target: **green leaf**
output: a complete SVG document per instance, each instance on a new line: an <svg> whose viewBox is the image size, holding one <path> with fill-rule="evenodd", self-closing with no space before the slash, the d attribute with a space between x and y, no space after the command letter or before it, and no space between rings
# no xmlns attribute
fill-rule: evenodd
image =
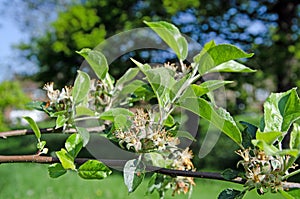
<svg viewBox="0 0 300 199"><path fill-rule="evenodd" d="M256 72L256 70L251 69L242 64L232 60L230 61L228 61L217 66L208 71L209 72L236 72L243 73Z"/></svg>
<svg viewBox="0 0 300 199"><path fill-rule="evenodd" d="M220 174L225 178L223 179L230 180L231 180L237 177L239 177L239 174L240 172L229 168L227 169L226 169Z"/></svg>
<svg viewBox="0 0 300 199"><path fill-rule="evenodd" d="M173 87L176 82L174 78L175 72L167 68L155 68L153 69L149 69L145 70L141 69L141 70L145 75L147 79L147 80L150 84L152 89L156 96L159 104L161 107L165 107L170 101L172 90Z"/></svg>
<svg viewBox="0 0 300 199"><path fill-rule="evenodd" d="M256 133L258 129L259 128L254 125L249 123L248 122L240 121L241 124L247 127L242 131L242 144L244 148L254 148L251 146L253 146L251 142L251 140L256 138Z"/></svg>
<svg viewBox="0 0 300 199"><path fill-rule="evenodd" d="M64 116L66 115L58 115L56 119L56 124L55 128L57 129L64 126L64 124L69 120Z"/></svg>
<svg viewBox="0 0 300 199"><path fill-rule="evenodd" d="M90 134L86 128L80 127L76 127L77 131L81 137L82 138L83 146L84 147L87 145L90 139Z"/></svg>
<svg viewBox="0 0 300 199"><path fill-rule="evenodd" d="M74 159L65 149L61 149L61 150L56 152L56 154L60 161L64 169L68 169L75 170L76 168L74 163Z"/></svg>
<svg viewBox="0 0 300 199"><path fill-rule="evenodd" d="M128 116L123 115L121 114L122 115L117 115L114 119L114 127L117 129L126 129L126 128L131 126L132 122L129 120Z"/></svg>
<svg viewBox="0 0 300 199"><path fill-rule="evenodd" d="M138 61L133 59L134 58L130 58L132 62L133 61L143 73L146 73L144 72L148 70L151 69L151 66L147 64L143 64L139 62Z"/></svg>
<svg viewBox="0 0 300 199"><path fill-rule="evenodd" d="M235 189L228 188L224 190L219 194L218 199L242 199L244 197L245 193L244 191L235 190Z"/></svg>
<svg viewBox="0 0 300 199"><path fill-rule="evenodd" d="M63 175L67 172L60 163L55 163L48 166L48 172L50 177L53 178L57 178Z"/></svg>
<svg viewBox="0 0 300 199"><path fill-rule="evenodd" d="M83 144L83 142L82 138L80 134L75 133L71 135L70 135L66 141L65 143L65 147L68 152L68 154L70 154L73 158L74 159L75 159L82 148Z"/></svg>
<svg viewBox="0 0 300 199"><path fill-rule="evenodd" d="M293 129L290 136L290 149L296 149L300 150L300 126L296 123L293 124Z"/></svg>
<svg viewBox="0 0 300 199"><path fill-rule="evenodd" d="M289 193L291 192L287 192L283 190L279 190L279 192L284 198L289 199L295 199L299 198L299 195L296 196L298 197L294 197L294 196ZM300 191L298 191L298 194L300 194Z"/></svg>
<svg viewBox="0 0 300 199"><path fill-rule="evenodd" d="M88 93L90 88L90 78L88 74L84 72L80 71L78 71L78 74L75 80L74 86L72 91L72 95L74 103L77 104L84 100Z"/></svg>
<svg viewBox="0 0 300 199"><path fill-rule="evenodd" d="M134 116L134 113L127 109L123 108L113 108L105 112L101 113L99 118L103 120L105 120L114 121L117 116L122 115L127 116L125 117L130 117Z"/></svg>
<svg viewBox="0 0 300 199"><path fill-rule="evenodd" d="M193 90L196 96L201 96L208 93L209 92L213 91L227 84L232 83L234 82L232 81L214 80L209 80L199 84L201 85L192 84L191 87Z"/></svg>
<svg viewBox="0 0 300 199"><path fill-rule="evenodd" d="M126 96L130 94L131 96L132 97L137 100L144 100L146 101L154 97L156 97L155 96L152 89L149 84L146 83L140 80L134 80L123 87L119 95L122 96Z"/></svg>
<svg viewBox="0 0 300 199"><path fill-rule="evenodd" d="M175 53L180 60L185 60L188 54L188 44L186 40L181 34L177 27L172 24L168 23L164 21L154 22L149 22L143 21L147 25L159 35L162 40L166 42L166 43Z"/></svg>
<svg viewBox="0 0 300 199"><path fill-rule="evenodd" d="M275 155L285 156L288 155L294 157L298 157L299 153L299 150L297 149L285 149L278 151Z"/></svg>
<svg viewBox="0 0 300 199"><path fill-rule="evenodd" d="M262 150L265 151L266 154L269 155L276 155L279 151L280 150L273 145L270 145L265 142L266 141L258 140L252 140L252 144Z"/></svg>
<svg viewBox="0 0 300 199"><path fill-rule="evenodd" d="M84 106L76 106L76 116L95 116L95 112L88 108Z"/></svg>
<svg viewBox="0 0 300 199"><path fill-rule="evenodd" d="M37 143L37 150L38 148L41 152L43 150L46 144L46 141L41 141Z"/></svg>
<svg viewBox="0 0 300 199"><path fill-rule="evenodd" d="M166 68L153 68L155 69L150 69L145 72L146 77L152 88L155 93L160 97L162 97L170 93L171 88L172 88L175 83L176 82L174 78L173 78L175 74L174 71L171 70Z"/></svg>
<svg viewBox="0 0 300 199"><path fill-rule="evenodd" d="M28 116L24 116L23 118L27 121L35 134L36 137L39 141L41 137L41 133L39 128L37 124L32 118Z"/></svg>
<svg viewBox="0 0 300 199"><path fill-rule="evenodd" d="M25 105L27 107L25 108L33 109L41 111L44 111L43 105L44 107L46 104L46 102L38 101L32 101L34 102L30 102Z"/></svg>
<svg viewBox="0 0 300 199"><path fill-rule="evenodd" d="M249 53L249 54L245 52L233 45L227 44L221 44L212 47L208 49L206 53L198 55L194 57L194 62L196 62L199 66L198 70L200 74L204 74L211 71L214 68L219 65L229 61L244 58L248 58L253 56L253 53ZM241 68L241 66L237 64L233 64L233 71L239 69L242 73L245 68ZM227 65L225 65L221 66L220 70L228 71L231 64Z"/></svg>
<svg viewBox="0 0 300 199"><path fill-rule="evenodd" d="M109 176L112 172L106 165L101 162L97 160L89 160L79 167L78 172L79 176L84 179L103 179Z"/></svg>
<svg viewBox="0 0 300 199"><path fill-rule="evenodd" d="M100 52L96 50L92 50L87 48L85 48L80 51L75 51L79 54L84 57L94 71L98 78L102 80L104 80L108 72L108 64L106 59L104 55Z"/></svg>
<svg viewBox="0 0 300 199"><path fill-rule="evenodd" d="M139 71L139 69L137 68L129 68L126 72L116 83L116 87L121 87L119 86L123 85L128 82L135 78Z"/></svg>
<svg viewBox="0 0 300 199"><path fill-rule="evenodd" d="M145 153L145 154L144 158L149 161L150 161L153 166L155 166L165 168L168 164L168 163L165 158L164 158L162 154L154 152L149 152L151 153ZM170 163L172 163L171 161Z"/></svg>
<svg viewBox="0 0 300 199"><path fill-rule="evenodd" d="M287 193L291 196L295 198L293 199L300 199L300 189L290 189Z"/></svg>
<svg viewBox="0 0 300 199"><path fill-rule="evenodd" d="M177 105L188 110L194 113L207 120L233 140L235 142L239 145L241 145L242 141L242 136L235 122L228 112L224 109L220 107L219 108L215 108L212 104L201 98L200 98L196 100L193 98L188 98L188 97L184 99Z"/></svg>
<svg viewBox="0 0 300 199"><path fill-rule="evenodd" d="M188 131L182 131L178 130L180 131L176 131L176 136L179 137L183 137L193 141L196 141L195 137L191 135Z"/></svg>
<svg viewBox="0 0 300 199"><path fill-rule="evenodd" d="M288 130L292 123L300 118L300 103L299 98L296 91L296 87L286 92L280 93L272 93L267 99L264 104L264 122L265 126L263 131L267 132L270 131L277 131L284 132Z"/></svg>
<svg viewBox="0 0 300 199"><path fill-rule="evenodd" d="M266 143L271 145L272 144L277 140L277 138L281 136L283 134L280 132L261 132L258 130L256 134L256 139L259 140L266 142Z"/></svg>
<svg viewBox="0 0 300 199"><path fill-rule="evenodd" d="M144 178L145 174L144 165L140 162L137 161L139 160L133 159L135 160L131 160L127 161L125 165L123 170L124 174L124 182L127 187L129 193L134 192L139 185L140 185Z"/></svg>
<svg viewBox="0 0 300 199"><path fill-rule="evenodd" d="M168 115L168 118L167 116L166 121L165 119L163 124L166 128L167 126L169 130L170 129L176 126L176 124L174 118L173 119L172 115Z"/></svg>

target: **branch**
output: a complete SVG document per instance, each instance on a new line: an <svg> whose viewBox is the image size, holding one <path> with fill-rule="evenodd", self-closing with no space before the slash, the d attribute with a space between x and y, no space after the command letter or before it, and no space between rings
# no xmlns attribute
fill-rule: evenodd
<svg viewBox="0 0 300 199"><path fill-rule="evenodd" d="M3 132L0 132L0 138L4 138L5 139L8 137L19 136L26 135L30 135L34 134L33 130L31 129L24 129L20 130L15 130ZM52 128L41 128L40 130L42 134L59 133L63 132L66 133L75 133L76 131L76 129L70 129L63 131L63 128L56 128L58 129ZM105 128L104 126L101 126L97 127L92 127L86 128L90 133L94 133L103 131Z"/></svg>
<svg viewBox="0 0 300 199"><path fill-rule="evenodd" d="M174 177L178 176L182 176L200 178L211 179L215 180L228 181L233 183L244 184L245 184L245 180L241 178L237 178L232 180L228 180L223 177L220 173L210 172L185 171L179 170L169 169L152 166L147 166L146 169L148 171L155 172ZM0 164L3 163L29 162L46 164L59 163L59 159L55 157L47 156L42 156L35 154L37 155L20 155L6 156L0 155ZM128 161L124 160L114 160L102 159L104 160L99 160L101 161L105 164L112 167L118 167L123 168L125 164ZM300 183L290 182L283 182L283 188L288 189L296 188L300 188ZM80 165L90 159L86 158L76 158L75 161L76 164Z"/></svg>

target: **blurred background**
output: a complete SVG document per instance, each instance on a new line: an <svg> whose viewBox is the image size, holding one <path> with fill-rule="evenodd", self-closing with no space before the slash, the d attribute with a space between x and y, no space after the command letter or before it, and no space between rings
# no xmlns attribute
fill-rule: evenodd
<svg viewBox="0 0 300 199"><path fill-rule="evenodd" d="M290 0L187 0L183 1L165 0L113 0L25 0L1 0L0 5L0 101L0 131L23 128L25 124L19 118L25 114L41 120L40 127L46 127L53 126L53 122L45 120L45 115L26 109L25 104L33 100L41 100L45 99L45 94L41 89L44 83L53 81L58 88L72 84L83 60L75 51L86 47L93 48L107 38L123 31L135 28L146 27L142 20L151 21L164 20L175 24L185 34L202 45L211 40L215 40L217 44L228 43L236 45L247 52L254 52L255 56L248 60L241 60L248 66L258 71L256 73L246 74L223 74L224 79L234 80L234 83L226 87L227 110L239 120L246 120L258 125L262 112L262 104L270 92L282 92L300 85L300 28L300 1ZM195 164L199 169L218 170L235 166L238 157L232 153L236 148L233 142L222 135L219 139L216 147L203 159L198 159L196 154ZM135 67L128 59L129 55L142 62L175 62L174 55L164 56L158 56L160 52L152 51L145 53L137 51L128 54L113 62L110 67L110 71L117 79L130 67ZM0 140L0 154L29 154L35 152L34 139L29 136ZM206 122L202 121L199 127L198 141L191 146L197 152L203 141L207 126ZM59 148L66 137L59 138L48 136L48 143Z"/></svg>

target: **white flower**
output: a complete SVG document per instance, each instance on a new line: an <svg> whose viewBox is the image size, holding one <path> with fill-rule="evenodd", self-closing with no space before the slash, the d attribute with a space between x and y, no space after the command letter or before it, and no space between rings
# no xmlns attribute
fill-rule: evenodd
<svg viewBox="0 0 300 199"><path fill-rule="evenodd" d="M53 87L54 83L52 82L45 84L43 88L43 89L47 91L47 95L50 100L50 103L54 103L57 102L58 98L59 98L60 92L59 90L54 90Z"/></svg>
<svg viewBox="0 0 300 199"><path fill-rule="evenodd" d="M63 88L59 96L58 101L66 99L70 99L72 102L72 87L65 86L65 88Z"/></svg>

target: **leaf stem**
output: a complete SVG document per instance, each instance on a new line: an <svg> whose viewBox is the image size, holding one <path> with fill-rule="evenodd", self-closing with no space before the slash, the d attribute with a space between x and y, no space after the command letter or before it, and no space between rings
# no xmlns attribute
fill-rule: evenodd
<svg viewBox="0 0 300 199"><path fill-rule="evenodd" d="M284 176L283 176L282 180L285 180L295 175L300 173L300 169L297 170L292 172Z"/></svg>

